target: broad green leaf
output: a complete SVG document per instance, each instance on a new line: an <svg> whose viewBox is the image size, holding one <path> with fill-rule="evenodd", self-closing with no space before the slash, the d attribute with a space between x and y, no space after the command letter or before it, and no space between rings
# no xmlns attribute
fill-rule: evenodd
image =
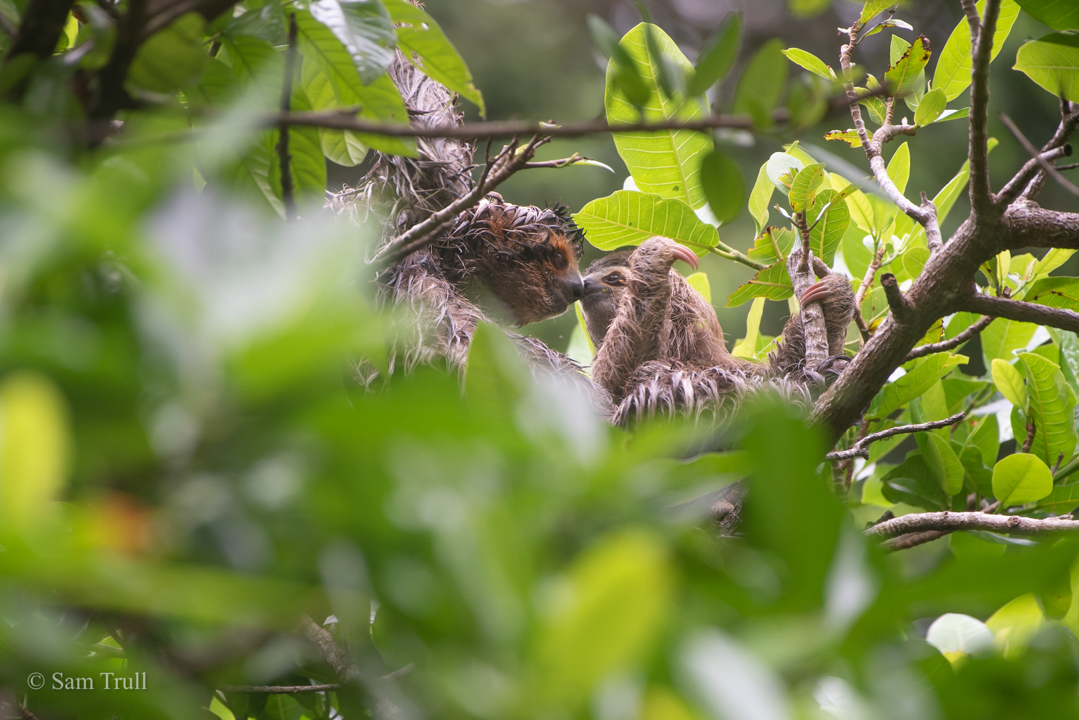
<svg viewBox="0 0 1079 720"><path fill-rule="evenodd" d="M871 406L868 416L881 419L885 418L923 393L936 382L954 368L968 362L968 357L961 355L954 355L947 353L938 353L917 360L905 375L888 384L878 393Z"/></svg>
<svg viewBox="0 0 1079 720"><path fill-rule="evenodd" d="M683 66L676 63L670 58L665 55L659 43L659 31L655 25L647 24L645 35L648 57L655 60L656 80L659 88L667 98L682 98L685 94L687 74L693 72Z"/></svg>
<svg viewBox="0 0 1079 720"><path fill-rule="evenodd" d="M1019 360L1027 380L1028 403L1025 409L1036 425L1036 431L1031 450L1050 466L1055 466L1062 456L1065 460L1073 456L1077 443L1077 436L1074 419L1076 400L1075 394L1067 384L1058 366L1047 359L1035 353L1019 353Z"/></svg>
<svg viewBox="0 0 1079 720"><path fill-rule="evenodd" d="M1070 101L1079 101L1079 36L1066 33L1054 33L1027 43L1019 48L1013 69L1023 72L1034 82L1052 94Z"/></svg>
<svg viewBox="0 0 1079 720"><path fill-rule="evenodd" d="M306 63L313 63L325 74L333 93L336 108L360 107L359 116L369 119L407 124L408 120L407 112L399 92L387 73L365 86L347 49L328 28L305 11L297 11L295 15L298 28L299 47ZM410 138L394 138L375 135L357 134L361 141L370 147L391 154L416 156L415 141Z"/></svg>
<svg viewBox="0 0 1079 720"><path fill-rule="evenodd" d="M862 191L850 187L851 183L835 173L829 173L833 188L846 193L846 200L851 218L858 227L868 232L872 229L873 210L868 200Z"/></svg>
<svg viewBox="0 0 1079 720"><path fill-rule="evenodd" d="M687 94L693 96L702 94L725 77L736 60L742 39L743 17L741 12L733 14L717 31L701 51L696 64L694 73L688 83Z"/></svg>
<svg viewBox="0 0 1079 720"><path fill-rule="evenodd" d="M972 64L972 45L969 26L966 18L962 17L939 56L932 83L933 88L943 90L948 101L954 100L970 85ZM1019 5L1013 0L1002 0L993 41L991 60L995 58L1002 48L1019 13ZM985 0L976 4L981 17L984 13Z"/></svg>
<svg viewBox="0 0 1079 720"><path fill-rule="evenodd" d="M251 146L243 156L224 173L225 182L234 192L264 201L279 217L284 217L285 209L280 197L280 189L276 193L271 178L271 169L274 162L276 135L272 130L260 133L258 141Z"/></svg>
<svg viewBox="0 0 1079 720"><path fill-rule="evenodd" d="M0 385L0 533L19 532L48 529L40 526L53 511L53 502L59 499L67 480L72 448L67 407L63 396L51 379L34 371L17 371L7 375Z"/></svg>
<svg viewBox="0 0 1079 720"><path fill-rule="evenodd" d="M128 72L127 81L147 90L159 93L169 93L186 87L197 79L204 65L209 59L203 46L203 30L206 21L197 13L190 12L180 17L167 27L157 32L140 45Z"/></svg>
<svg viewBox="0 0 1079 720"><path fill-rule="evenodd" d="M984 329L980 335L983 354L986 365L991 365L993 359L999 358L1009 362L1014 359L1013 351L1026 347L1032 338L1038 326L1030 323L1022 323L1002 318L998 318Z"/></svg>
<svg viewBox="0 0 1079 720"><path fill-rule="evenodd" d="M902 254L900 263L907 278L912 279L919 277L930 255L929 251L925 248L915 247L907 250Z"/></svg>
<svg viewBox="0 0 1079 720"><path fill-rule="evenodd" d="M994 495L1001 503L1001 508L1035 502L1048 496L1053 491L1052 474L1048 466L1037 456L1027 453L1015 453L1000 460L994 467L992 480Z"/></svg>
<svg viewBox="0 0 1079 720"><path fill-rule="evenodd" d="M946 109L947 99L943 90L936 88L927 92L922 98L915 113L914 120L915 124L920 125L927 125L933 123L941 114Z"/></svg>
<svg viewBox="0 0 1079 720"><path fill-rule="evenodd" d="M895 503L904 503L932 510L940 510L950 507L950 498L943 491L939 483L920 452L914 451L909 453L902 463L885 474L881 479L883 496L889 501Z"/></svg>
<svg viewBox="0 0 1079 720"><path fill-rule="evenodd" d="M661 235L690 246L701 256L707 252L706 248L717 245L719 237L715 227L701 221L689 206L680 200L662 198L656 195L623 190L589 203L572 218L584 231L590 243L602 250L611 250L628 245L636 245L655 235Z"/></svg>
<svg viewBox="0 0 1079 720"><path fill-rule="evenodd" d="M308 6L312 16L331 30L349 52L364 84L368 84L385 72L393 60L393 49L396 42L396 35L393 22L384 5L377 0L318 0Z"/></svg>
<svg viewBox="0 0 1079 720"><path fill-rule="evenodd" d="M701 159L700 177L704 193L714 217L722 224L729 222L738 215L745 201L745 189L743 180L738 166L728 154L721 149L717 148Z"/></svg>
<svg viewBox="0 0 1079 720"><path fill-rule="evenodd" d="M1056 30L1079 29L1079 5L1069 0L1017 0L1019 5L1034 18Z"/></svg>
<svg viewBox="0 0 1079 720"><path fill-rule="evenodd" d="M752 58L740 78L733 101L732 110L734 114L749 115L753 120L754 124L760 127L770 127L772 123L771 114L780 101L787 81L788 67L782 53L783 43L778 39L773 39L764 44Z"/></svg>
<svg viewBox="0 0 1079 720"><path fill-rule="evenodd" d="M250 9L241 15L232 19L224 29L224 34L232 38L243 35L255 37L279 46L287 43L287 26L285 14L280 3L270 2L259 7Z"/></svg>
<svg viewBox="0 0 1079 720"><path fill-rule="evenodd" d="M958 494L963 488L964 470L949 441L934 433L927 433L926 438L926 443L924 455L926 461L945 493L951 496Z"/></svg>
<svg viewBox="0 0 1079 720"><path fill-rule="evenodd" d="M754 246L746 255L752 259L770 265L787 258L795 243L796 236L795 231L789 228L777 228L769 225L754 241Z"/></svg>
<svg viewBox="0 0 1079 720"><path fill-rule="evenodd" d="M848 130L844 131L834 130L825 133L824 138L828 141L842 141L847 143L851 148L861 147L861 140L857 130Z"/></svg>
<svg viewBox="0 0 1079 720"><path fill-rule="evenodd" d="M786 266L785 262L779 262L769 267L757 272L754 278L740 286L728 297L727 307L733 307L739 305L752 298L760 297L775 300L782 300L793 296L793 287Z"/></svg>
<svg viewBox="0 0 1079 720"><path fill-rule="evenodd" d="M879 125L883 124L886 109L885 104L881 97L870 94L879 89L881 85L871 73L866 76L866 93L859 93L859 103L868 109L873 120Z"/></svg>
<svg viewBox="0 0 1079 720"><path fill-rule="evenodd" d="M816 163L804 167L793 180L788 196L791 209L795 212L804 212L808 207L812 207L816 194L826 183L824 164Z"/></svg>
<svg viewBox="0 0 1079 720"><path fill-rule="evenodd" d="M931 53L927 39L923 36L918 36L915 40L888 69L885 76L886 85L891 93L897 95L903 95L915 92L917 88L919 77L930 59ZM893 36L893 40L899 40L898 36Z"/></svg>
<svg viewBox="0 0 1079 720"><path fill-rule="evenodd" d="M910 154L909 147L907 142L903 142L896 150L893 154L887 166L888 174L896 186L900 193L904 193L910 176Z"/></svg>
<svg viewBox="0 0 1079 720"><path fill-rule="evenodd" d="M759 236L767 225L769 217L769 204L775 187L769 177L767 171L767 163L760 168L748 202L748 209L756 224L756 231Z"/></svg>
<svg viewBox="0 0 1079 720"><path fill-rule="evenodd" d="M941 616L932 623L927 631L926 642L935 647L952 663L959 661L963 656L971 655L993 649L993 633L983 622L967 615L949 613Z"/></svg>
<svg viewBox="0 0 1079 720"><path fill-rule="evenodd" d="M556 699L571 706L583 704L588 698L595 684L616 669L634 666L650 647L664 624L673 599L674 577L666 551L659 537L639 530L602 538L575 560L568 573L558 581L564 602L552 604L540 622L535 653L535 668L546 699Z"/></svg>
<svg viewBox="0 0 1079 720"><path fill-rule="evenodd" d="M846 203L835 190L829 189L818 192L815 204L809 213L809 221L810 225L809 242L813 253L827 264L831 265L841 241L850 223L850 212Z"/></svg>
<svg viewBox="0 0 1079 720"><path fill-rule="evenodd" d="M707 201L700 177L701 159L713 150L714 144L710 134L685 130L672 130L643 133L619 133L614 136L615 145L639 189L643 192L682 200L694 209L702 208ZM619 43L640 69L642 78L651 90L650 99L642 106L640 116L637 109L614 85L615 76L612 64L608 64L605 98L607 120L611 125L635 123L639 120L697 119L707 115L707 101L699 96L675 100L658 91L658 60L648 53L646 35L648 24L641 23L627 33ZM664 56L672 60L686 71L691 70L691 65L672 40L656 27L656 41Z"/></svg>
<svg viewBox="0 0 1079 720"><path fill-rule="evenodd" d="M755 360L757 356L757 346L760 333L760 324L766 300L764 297L758 297L753 300L746 322L746 335L743 341L732 349L732 355L748 359Z"/></svg>
<svg viewBox="0 0 1079 720"><path fill-rule="evenodd" d="M776 152L771 155L764 168L768 178L774 186L784 193L788 194L796 176L803 169L804 165L802 161L785 152Z"/></svg>
<svg viewBox="0 0 1079 720"><path fill-rule="evenodd" d="M434 19L420 8L405 0L381 0L397 27L397 43L407 59L429 77L477 105L481 117L486 117L485 103L481 92L475 87L471 73L461 56Z"/></svg>
<svg viewBox="0 0 1079 720"><path fill-rule="evenodd" d="M858 23L860 27L864 27L870 20L880 13L896 4L893 0L868 0L864 5L860 15Z"/></svg>
<svg viewBox="0 0 1079 720"><path fill-rule="evenodd" d="M959 458L964 470L964 487L975 491L987 498L993 498L992 483L992 471L984 464L982 448L976 446L963 446L959 452ZM993 427L995 432L997 427L994 421ZM995 419L995 415L989 415L988 417Z"/></svg>
<svg viewBox="0 0 1079 720"><path fill-rule="evenodd" d="M811 53L807 51L796 48L790 48L781 51L792 62L827 80L832 81L837 78L833 70L821 60Z"/></svg>
<svg viewBox="0 0 1079 720"><path fill-rule="evenodd" d="M354 167L364 160L368 149L355 132L320 128L319 135L322 150L326 157L338 164L348 167ZM303 63L301 70L301 84L314 110L334 109L338 107L336 96L326 74L314 63Z"/></svg>
<svg viewBox="0 0 1079 720"><path fill-rule="evenodd" d="M1024 301L1037 303L1050 307L1067 309L1075 311L1079 309L1079 278L1063 277L1045 277L1034 282L1026 291L1023 296Z"/></svg>
<svg viewBox="0 0 1079 720"><path fill-rule="evenodd" d="M1022 374L1015 366L1000 358L994 358L991 364L991 373L994 385L1003 396L1016 407L1026 408L1027 393Z"/></svg>
<svg viewBox="0 0 1079 720"><path fill-rule="evenodd" d="M986 625L994 634L995 644L1006 658L1014 658L1022 653L1041 627L1045 620L1045 615L1037 599L1034 594L1026 594L1008 603L987 619Z"/></svg>
<svg viewBox="0 0 1079 720"><path fill-rule="evenodd" d="M1079 507L1079 481L1068 485L1056 486L1050 494L1037 503L1037 507L1042 508L1054 508L1053 511L1059 513Z"/></svg>
<svg viewBox="0 0 1079 720"><path fill-rule="evenodd" d="M1034 273L1031 279L1036 280L1048 276L1051 272L1065 263L1076 251L1071 249L1052 248L1036 263Z"/></svg>
<svg viewBox="0 0 1079 720"><path fill-rule="evenodd" d="M704 297L707 302L711 305L711 291L709 279L707 273L703 272L697 272L685 277L688 284Z"/></svg>
<svg viewBox="0 0 1079 720"><path fill-rule="evenodd" d="M982 459L989 463L994 463L999 453L999 424L995 414L989 414L978 418L968 419L968 422L976 423L975 427L967 439L967 443L970 447L975 448L979 451Z"/></svg>

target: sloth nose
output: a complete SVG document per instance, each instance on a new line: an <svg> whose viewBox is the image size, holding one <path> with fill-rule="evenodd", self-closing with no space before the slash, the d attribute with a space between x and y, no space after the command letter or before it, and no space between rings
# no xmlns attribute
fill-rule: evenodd
<svg viewBox="0 0 1079 720"><path fill-rule="evenodd" d="M565 284L567 296L573 301L579 300L584 296L585 292L584 284L580 276L579 276L568 279Z"/></svg>
<svg viewBox="0 0 1079 720"><path fill-rule="evenodd" d="M585 296L604 291L605 287L602 283L590 276L584 279L582 291L582 295Z"/></svg>

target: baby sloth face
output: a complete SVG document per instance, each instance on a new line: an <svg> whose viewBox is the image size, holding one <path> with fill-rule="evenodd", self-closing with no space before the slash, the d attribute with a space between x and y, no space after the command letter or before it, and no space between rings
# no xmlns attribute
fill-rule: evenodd
<svg viewBox="0 0 1079 720"><path fill-rule="evenodd" d="M598 348L607 332L617 312L619 304L627 286L631 275L628 263L631 251L620 251L596 260L585 271L583 281L583 296L581 300L582 309L590 337L594 346Z"/></svg>

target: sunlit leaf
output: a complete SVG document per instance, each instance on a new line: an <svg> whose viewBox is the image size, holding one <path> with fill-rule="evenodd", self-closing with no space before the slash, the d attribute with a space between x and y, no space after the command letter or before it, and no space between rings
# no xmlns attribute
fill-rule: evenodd
<svg viewBox="0 0 1079 720"><path fill-rule="evenodd" d="M774 300L782 300L793 296L793 288L788 271L784 262L777 263L757 272L754 278L740 286L728 297L727 307L735 307L752 298L762 297Z"/></svg>
<svg viewBox="0 0 1079 720"><path fill-rule="evenodd" d="M743 341L734 347L732 354L737 357L755 360L757 356L756 348L760 332L760 323L763 313L766 298L758 297L753 300L746 322L746 335Z"/></svg>
<svg viewBox="0 0 1079 720"><path fill-rule="evenodd" d="M885 76L886 84L890 92L895 95L904 95L915 91L917 80L930 59L931 53L928 40L923 36L919 36L915 40L888 69ZM893 41L900 38L893 36Z"/></svg>
<svg viewBox="0 0 1079 720"><path fill-rule="evenodd" d="M770 178L765 164L761 166L749 197L748 206L749 211L755 222L757 234L760 235L768 222L769 214L769 204L775 187Z"/></svg>
<svg viewBox="0 0 1079 720"><path fill-rule="evenodd" d="M583 229L590 243L603 250L611 250L627 245L636 245L655 235L661 235L688 245L701 255L718 242L718 233L714 227L701 221L688 205L678 199L664 199L656 195L622 190L610 196L592 201L573 216L574 221Z"/></svg>
<svg viewBox="0 0 1079 720"><path fill-rule="evenodd" d="M796 48L790 48L781 51L792 62L827 80L836 80L835 72L827 65L813 54L807 51Z"/></svg>
<svg viewBox="0 0 1079 720"><path fill-rule="evenodd" d="M1037 427L1031 450L1050 466L1054 466L1063 458L1070 458L1076 449L1077 439L1074 418L1076 399L1075 393L1066 383L1057 365L1036 353L1019 353L1019 360L1027 380L1027 395L1029 402L1025 408Z"/></svg>
<svg viewBox="0 0 1079 720"><path fill-rule="evenodd" d="M933 123L941 114L946 109L947 99L943 90L936 88L927 92L922 98L915 113L914 120L915 124L920 125L927 125Z"/></svg>
<svg viewBox="0 0 1079 720"><path fill-rule="evenodd" d="M991 366L991 371L994 385L1005 398L1014 405L1025 409L1027 396L1026 387L1023 381L1023 376L1015 366L1000 358L993 358Z"/></svg>
<svg viewBox="0 0 1079 720"><path fill-rule="evenodd" d="M937 353L914 361L914 365L905 375L886 385L874 399L869 412L872 417L885 418L924 392L953 368L968 362L968 357L961 355L954 355L947 353Z"/></svg>
<svg viewBox="0 0 1079 720"><path fill-rule="evenodd" d="M363 82L369 84L386 70L393 61L393 50L396 40L396 34L393 22L384 5L377 0L318 0L308 6L312 16L331 30L349 52Z"/></svg>
<svg viewBox="0 0 1079 720"><path fill-rule="evenodd" d="M933 88L943 90L948 101L954 100L970 85L972 64L972 45L968 21L963 16L952 33L938 59L932 83ZM1002 0L993 39L991 59L995 58L1002 48L1019 13L1020 6L1013 0ZM977 5L979 16L984 16L985 0L981 0Z"/></svg>
<svg viewBox="0 0 1079 720"><path fill-rule="evenodd" d="M1015 599L999 609L986 621L986 625L994 634L995 644L1006 658L1015 658L1024 651L1045 621L1045 614L1034 594L1027 594Z"/></svg>
<svg viewBox="0 0 1079 720"><path fill-rule="evenodd" d="M1034 82L1054 95L1070 101L1079 101L1079 36L1068 33L1053 33L1031 42L1026 43L1018 49L1014 68L1024 73Z"/></svg>
<svg viewBox="0 0 1079 720"><path fill-rule="evenodd" d="M1001 508L1035 502L1049 495L1052 490L1052 474L1048 466L1036 456L1028 453L1016 453L999 460L994 467L992 480L994 495L1000 502Z"/></svg>

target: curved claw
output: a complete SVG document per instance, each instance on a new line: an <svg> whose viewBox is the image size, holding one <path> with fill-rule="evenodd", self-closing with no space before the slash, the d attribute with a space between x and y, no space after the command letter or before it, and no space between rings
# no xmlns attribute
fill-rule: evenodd
<svg viewBox="0 0 1079 720"><path fill-rule="evenodd" d="M699 261L695 253L685 246L676 243L672 252L676 258L685 262L695 270L699 269Z"/></svg>
<svg viewBox="0 0 1079 720"><path fill-rule="evenodd" d="M832 291L827 282L822 280L810 286L803 294L799 301L800 305L804 306L811 302L819 300L825 300L832 296Z"/></svg>

